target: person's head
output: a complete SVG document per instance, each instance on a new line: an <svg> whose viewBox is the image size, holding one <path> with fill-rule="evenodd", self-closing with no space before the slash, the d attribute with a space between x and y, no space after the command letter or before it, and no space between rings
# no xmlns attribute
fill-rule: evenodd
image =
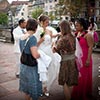
<svg viewBox="0 0 100 100"><path fill-rule="evenodd" d="M92 30L90 31L94 30L94 24L92 23L90 23L90 27L89 25L88 30Z"/></svg>
<svg viewBox="0 0 100 100"><path fill-rule="evenodd" d="M38 23L35 19L31 18L32 19L28 19L26 26L26 30L29 31L31 31L36 32L36 31L38 24Z"/></svg>
<svg viewBox="0 0 100 100"><path fill-rule="evenodd" d="M41 15L39 18L39 21L42 27L47 27L49 24L49 17L45 15Z"/></svg>
<svg viewBox="0 0 100 100"><path fill-rule="evenodd" d="M86 31L88 29L88 25L85 19L81 18L80 18L76 20L75 23L76 31Z"/></svg>
<svg viewBox="0 0 100 100"><path fill-rule="evenodd" d="M23 18L19 20L18 23L21 28L26 28L26 23L25 18L24 20Z"/></svg>
<svg viewBox="0 0 100 100"><path fill-rule="evenodd" d="M92 17L90 17L89 20L90 23L94 23L94 18Z"/></svg>
<svg viewBox="0 0 100 100"><path fill-rule="evenodd" d="M75 22L74 18L71 18L69 21L70 24L73 24Z"/></svg>
<svg viewBox="0 0 100 100"><path fill-rule="evenodd" d="M70 25L66 20L64 20L60 22L59 25L60 30L62 35L71 34L71 30Z"/></svg>

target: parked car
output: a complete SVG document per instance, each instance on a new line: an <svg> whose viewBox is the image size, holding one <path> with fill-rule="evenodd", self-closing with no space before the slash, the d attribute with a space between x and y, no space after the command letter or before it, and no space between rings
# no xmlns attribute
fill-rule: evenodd
<svg viewBox="0 0 100 100"><path fill-rule="evenodd" d="M53 20L50 24L50 26L54 27L58 32L60 31L59 26L58 27L60 20Z"/></svg>

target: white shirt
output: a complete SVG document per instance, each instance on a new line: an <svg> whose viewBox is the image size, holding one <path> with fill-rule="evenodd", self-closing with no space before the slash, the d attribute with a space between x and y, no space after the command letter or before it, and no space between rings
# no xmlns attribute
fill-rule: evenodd
<svg viewBox="0 0 100 100"><path fill-rule="evenodd" d="M97 30L98 28L96 23L94 23L94 30Z"/></svg>
<svg viewBox="0 0 100 100"><path fill-rule="evenodd" d="M20 39L24 36L24 32L22 31L23 29L19 26L17 26L13 31L14 41L15 39L14 44L14 52L16 53L20 53L20 49L19 44Z"/></svg>

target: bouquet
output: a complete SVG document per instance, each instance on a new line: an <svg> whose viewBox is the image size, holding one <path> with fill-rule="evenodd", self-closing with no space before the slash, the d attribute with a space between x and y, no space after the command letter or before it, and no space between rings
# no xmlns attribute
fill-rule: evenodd
<svg viewBox="0 0 100 100"><path fill-rule="evenodd" d="M44 28L41 28L41 32L40 37L42 38L43 37L45 33L43 29Z"/></svg>
<svg viewBox="0 0 100 100"><path fill-rule="evenodd" d="M40 35L41 38L44 36L45 32L42 32Z"/></svg>

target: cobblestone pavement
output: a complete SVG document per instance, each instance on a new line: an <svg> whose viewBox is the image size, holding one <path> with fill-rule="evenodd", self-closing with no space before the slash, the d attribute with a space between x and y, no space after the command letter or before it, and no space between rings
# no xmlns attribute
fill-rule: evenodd
<svg viewBox="0 0 100 100"><path fill-rule="evenodd" d="M15 56L13 50L13 44L9 43L6 43L0 42L0 100L25 100L24 97L24 95L18 91L19 84L19 80L20 79L16 78L15 73L15 66L16 62L15 61ZM93 71L93 90L95 98L99 98L100 96L99 94L100 90L98 88L100 85L100 71L99 73L100 68L98 67L100 64L100 54L93 53L94 64ZM48 97L43 97L42 100L64 100L64 97L62 87L57 84L57 80L55 80L55 81L51 88L50 93L51 94L50 97L46 98ZM100 99L96 99L96 100L100 100Z"/></svg>
<svg viewBox="0 0 100 100"><path fill-rule="evenodd" d="M13 51L13 44L9 43L6 43L0 42L0 100L25 100L24 97L24 95L18 91L19 84L19 80L20 79L16 78L15 73L15 65L16 65L14 52ZM51 94L50 97L46 98L48 97L43 97L43 99L41 100L64 100L64 96L63 94L62 87L58 86L57 81L56 79L50 91Z"/></svg>

